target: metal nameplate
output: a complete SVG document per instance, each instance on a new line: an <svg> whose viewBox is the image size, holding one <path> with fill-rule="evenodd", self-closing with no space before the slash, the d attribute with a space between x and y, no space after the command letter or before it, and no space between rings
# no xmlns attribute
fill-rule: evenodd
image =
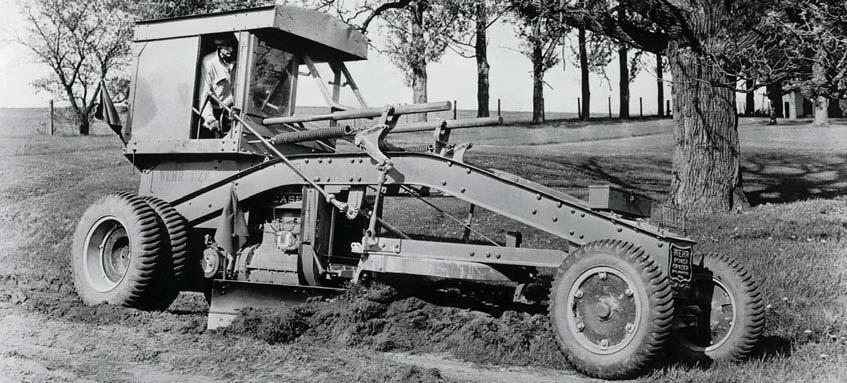
<svg viewBox="0 0 847 383"><path fill-rule="evenodd" d="M671 244L670 247L670 255L669 276L674 286L685 287L692 281L692 251L690 247L681 247Z"/></svg>

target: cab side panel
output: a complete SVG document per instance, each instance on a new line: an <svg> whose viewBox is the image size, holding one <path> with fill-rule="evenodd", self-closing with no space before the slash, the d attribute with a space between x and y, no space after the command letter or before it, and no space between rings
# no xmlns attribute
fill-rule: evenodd
<svg viewBox="0 0 847 383"><path fill-rule="evenodd" d="M158 139L189 139L190 132L197 66L197 58L199 46L199 37L191 37L147 42L139 54L137 64L137 74L134 84L135 88L132 109L133 122L132 133L133 137L146 137Z"/></svg>

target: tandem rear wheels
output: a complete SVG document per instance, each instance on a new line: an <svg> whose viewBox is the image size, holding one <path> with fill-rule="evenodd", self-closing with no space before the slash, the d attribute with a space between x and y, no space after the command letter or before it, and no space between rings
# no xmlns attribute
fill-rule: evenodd
<svg viewBox="0 0 847 383"><path fill-rule="evenodd" d="M167 203L152 197L140 197L127 193L117 193L102 197L90 206L83 215L74 234L71 263L75 288L83 302L90 305L106 303L142 309L165 310L179 293L179 282L186 269L187 230L185 220Z"/></svg>
<svg viewBox="0 0 847 383"><path fill-rule="evenodd" d="M685 312L677 315L686 315L693 320L680 322L672 332L670 348L674 356L684 362L706 365L716 362L736 362L744 360L752 354L756 344L761 337L764 325L764 305L758 284L750 273L729 256L706 252L694 266L692 304L684 308Z"/></svg>
<svg viewBox="0 0 847 383"><path fill-rule="evenodd" d="M554 334L563 353L575 369L588 376L607 379L621 379L636 376L652 366L667 347L678 357L687 361L739 361L749 356L762 331L763 309L757 286L748 273L726 256L706 254L694 269L693 304L681 309L686 317L696 319L686 326L675 319L673 295L669 280L661 267L638 246L619 240L602 240L587 244L566 258L558 270L551 287L549 315Z"/></svg>

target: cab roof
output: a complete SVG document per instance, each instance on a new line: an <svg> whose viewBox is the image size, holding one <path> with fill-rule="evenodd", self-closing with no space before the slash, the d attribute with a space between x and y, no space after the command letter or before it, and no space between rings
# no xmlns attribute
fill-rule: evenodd
<svg viewBox="0 0 847 383"><path fill-rule="evenodd" d="M361 60L367 59L367 40L363 34L353 27L336 18L321 12L304 8L286 5L276 5L226 12L137 22L135 30L135 42L141 42L229 32L252 31L267 38L280 40L287 44L292 44L316 57L340 59L344 61Z"/></svg>

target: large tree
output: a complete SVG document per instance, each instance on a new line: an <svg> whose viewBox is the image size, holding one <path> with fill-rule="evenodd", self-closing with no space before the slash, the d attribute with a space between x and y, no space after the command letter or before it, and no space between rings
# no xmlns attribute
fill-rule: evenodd
<svg viewBox="0 0 847 383"><path fill-rule="evenodd" d="M727 1L669 0L622 0L617 2L610 1L605 9L586 11L576 2L561 7L565 20L572 25L582 25L591 30L608 36L638 49L667 55L674 83L675 137L676 143L673 161L671 188L669 200L672 204L694 212L723 211L747 205L747 199L743 194L735 101L735 85L738 72L737 63L726 60L741 43L756 44L758 40L756 27L769 9L767 4L750 0Z"/></svg>
<svg viewBox="0 0 847 383"><path fill-rule="evenodd" d="M20 42L31 49L37 59L51 68L50 75L36 80L34 84L37 88L51 93L60 99L68 102L76 120L79 134L88 135L90 130L90 120L95 104L96 88L116 70L126 64L129 53L129 42L132 36L132 25L126 20L132 20L131 6L132 2L112 0L35 0L21 5L27 24L26 36L20 36Z"/></svg>

